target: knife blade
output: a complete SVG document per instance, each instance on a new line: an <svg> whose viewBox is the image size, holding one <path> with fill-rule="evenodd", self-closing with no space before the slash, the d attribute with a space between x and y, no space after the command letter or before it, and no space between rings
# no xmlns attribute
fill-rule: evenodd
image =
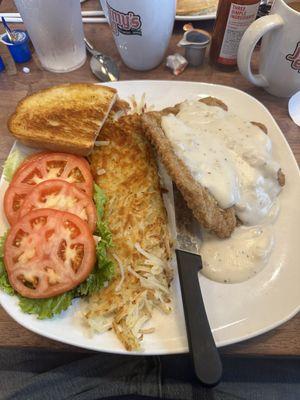
<svg viewBox="0 0 300 400"><path fill-rule="evenodd" d="M208 321L199 282L198 273L202 266L202 262L200 254L201 246L201 230L191 211L187 206L181 194L173 183L173 191L177 236L176 245L176 254L182 297L189 348L193 361L195 373L200 382L208 386L214 386L220 381L222 374L222 364Z"/></svg>

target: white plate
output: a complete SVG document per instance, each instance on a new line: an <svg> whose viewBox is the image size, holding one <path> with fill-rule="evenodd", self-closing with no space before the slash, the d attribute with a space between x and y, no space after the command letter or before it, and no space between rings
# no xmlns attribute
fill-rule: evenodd
<svg viewBox="0 0 300 400"><path fill-rule="evenodd" d="M138 100L145 92L147 104L153 104L158 108L170 106L187 98L194 98L210 95L220 98L233 110L242 117L264 123L273 142L275 155L279 160L287 178L285 187L280 195L281 212L274 226L276 245L268 265L264 270L248 281L230 285L213 282L200 275L200 281L208 316L215 340L219 347L241 341L258 335L274 328L295 315L300 308L299 228L300 224L300 210L299 206L300 190L300 183L298 167L289 146L274 119L265 107L255 99L245 93L230 87L203 83L162 81L124 81L109 85L118 89L119 96L125 99L134 94ZM23 314L18 308L17 299L0 292L0 302L9 315L26 328L46 337L88 349L118 353L127 353L116 338L111 332L89 338L85 337L82 331L76 328L73 317L77 304L61 315L51 320L40 321L33 316ZM176 273L173 286L174 312L167 317L156 312L152 321L156 329L155 333L144 336L143 354L162 354L187 352L187 344L182 307L177 274ZM6 185L2 180L0 186L0 226L3 231L5 220L2 207L2 200Z"/></svg>
<svg viewBox="0 0 300 400"><path fill-rule="evenodd" d="M215 19L216 17L216 12L212 12L210 13L198 15L177 15L175 16L175 20L184 21L193 21L208 20Z"/></svg>
<svg viewBox="0 0 300 400"><path fill-rule="evenodd" d="M300 126L300 91L298 91L289 99L288 108L290 116L294 123Z"/></svg>

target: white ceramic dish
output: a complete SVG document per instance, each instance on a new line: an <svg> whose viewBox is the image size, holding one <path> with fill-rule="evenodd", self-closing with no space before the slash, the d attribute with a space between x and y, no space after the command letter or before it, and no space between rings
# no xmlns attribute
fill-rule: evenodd
<svg viewBox="0 0 300 400"><path fill-rule="evenodd" d="M137 100L146 92L146 102L158 108L173 105L187 98L195 98L210 95L218 97L237 113L243 117L264 123L273 142L274 152L287 176L286 185L280 195L281 212L274 226L276 244L268 266L253 278L243 283L230 285L213 282L200 275L200 282L208 316L215 340L219 347L241 341L258 335L272 329L286 321L296 314L300 308L300 292L299 288L300 276L299 262L300 258L299 241L300 211L299 207L300 189L300 175L295 159L280 129L267 109L255 99L245 93L230 87L203 83L162 81L124 81L109 85L118 89L119 96L125 99L134 94ZM0 292L0 302L9 315L26 328L46 337L88 349L125 354L126 352L112 333L97 335L92 338L85 337L82 331L75 326L73 315L78 305L74 304L70 309L54 319L41 321L32 316L23 314L18 307L16 298ZM178 278L175 270L175 279L173 283L174 312L167 317L156 312L152 321L156 329L155 333L144 336L143 348L144 352L138 354L163 354L180 353L188 351ZM0 229L5 230L5 218L3 213L2 204L6 183L1 179L0 190ZM24 151L29 149L21 146Z"/></svg>
<svg viewBox="0 0 300 400"><path fill-rule="evenodd" d="M289 99L288 108L289 114L294 123L300 126L300 91L298 91Z"/></svg>
<svg viewBox="0 0 300 400"><path fill-rule="evenodd" d="M175 20L184 21L195 21L208 20L215 19L216 17L216 12L210 12L212 13L197 15L177 15L175 16Z"/></svg>

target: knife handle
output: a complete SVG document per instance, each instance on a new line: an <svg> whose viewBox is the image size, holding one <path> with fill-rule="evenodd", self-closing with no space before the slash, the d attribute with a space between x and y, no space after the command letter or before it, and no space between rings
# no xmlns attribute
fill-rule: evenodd
<svg viewBox="0 0 300 400"><path fill-rule="evenodd" d="M219 354L214 341L207 317L199 283L198 273L202 266L201 256L180 250L176 250L176 255L182 296L187 334L190 352L192 356L195 372L198 379L204 384L208 386L214 386L220 381L222 374L222 365Z"/></svg>

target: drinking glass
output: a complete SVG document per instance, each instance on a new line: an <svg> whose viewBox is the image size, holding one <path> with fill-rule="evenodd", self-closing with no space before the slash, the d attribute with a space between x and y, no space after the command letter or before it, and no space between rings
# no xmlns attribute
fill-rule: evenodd
<svg viewBox="0 0 300 400"><path fill-rule="evenodd" d="M80 0L14 0L17 8L22 18L39 59L43 67L48 70L54 72L68 72L78 68L85 62L86 54L80 4Z"/></svg>

